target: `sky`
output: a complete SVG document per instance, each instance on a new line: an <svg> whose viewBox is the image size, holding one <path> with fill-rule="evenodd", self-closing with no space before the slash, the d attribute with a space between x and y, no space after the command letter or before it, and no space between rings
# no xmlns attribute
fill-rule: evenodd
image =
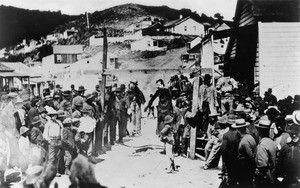
<svg viewBox="0 0 300 188"><path fill-rule="evenodd" d="M133 3L145 5L156 6L160 6L165 5L176 9L187 8L197 12L199 15L202 13L213 17L215 13L221 13L225 20L230 20L234 17L237 0L0 0L0 5L11 6L33 10L50 11L60 11L64 14L75 15L81 14L87 12L92 13L95 11L99 11L115 6L128 3Z"/></svg>

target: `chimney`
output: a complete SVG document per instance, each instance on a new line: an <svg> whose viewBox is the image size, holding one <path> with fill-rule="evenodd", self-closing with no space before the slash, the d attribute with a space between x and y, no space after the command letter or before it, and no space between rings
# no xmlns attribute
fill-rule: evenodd
<svg viewBox="0 0 300 188"><path fill-rule="evenodd" d="M181 13L179 16L179 19L182 19L183 17L183 15Z"/></svg>

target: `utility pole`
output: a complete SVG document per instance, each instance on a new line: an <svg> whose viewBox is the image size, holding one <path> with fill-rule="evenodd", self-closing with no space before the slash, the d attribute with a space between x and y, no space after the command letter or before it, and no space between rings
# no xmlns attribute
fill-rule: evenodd
<svg viewBox="0 0 300 188"><path fill-rule="evenodd" d="M90 28L89 19L88 12L86 12L87 26L88 30Z"/></svg>
<svg viewBox="0 0 300 188"><path fill-rule="evenodd" d="M107 39L106 28L104 27L102 31L103 31L103 52L102 69L102 95L101 100L102 106L102 110L104 110L105 94L106 78L105 71L107 68L107 48L108 50Z"/></svg>

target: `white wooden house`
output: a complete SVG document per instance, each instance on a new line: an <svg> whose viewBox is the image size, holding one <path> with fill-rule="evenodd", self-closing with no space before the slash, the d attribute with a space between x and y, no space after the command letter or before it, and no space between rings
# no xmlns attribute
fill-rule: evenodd
<svg viewBox="0 0 300 188"><path fill-rule="evenodd" d="M138 41L132 42L131 45L131 50L134 51L159 51L166 50L166 48L162 39L155 39L151 37L148 36Z"/></svg>
<svg viewBox="0 0 300 188"><path fill-rule="evenodd" d="M300 60L300 0L280 0L272 1L250 0L238 0L235 16L235 26L232 33L225 56L225 76L230 76L240 81L246 81L251 84L260 82L259 89L259 94L261 97L268 88L272 88L274 95L281 99L291 95L300 94L300 88Z"/></svg>
<svg viewBox="0 0 300 188"><path fill-rule="evenodd" d="M202 24L190 17L185 17L187 18L182 18L169 22L164 25L165 27L165 31L168 32L176 34L189 35L196 35L201 36L203 37L205 33L204 25Z"/></svg>

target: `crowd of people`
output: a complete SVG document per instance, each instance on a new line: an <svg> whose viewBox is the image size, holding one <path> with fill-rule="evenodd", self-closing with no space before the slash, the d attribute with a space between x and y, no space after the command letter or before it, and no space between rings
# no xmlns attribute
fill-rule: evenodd
<svg viewBox="0 0 300 188"><path fill-rule="evenodd" d="M159 96L158 119L158 131L159 135L166 144L166 152L170 161L170 171L174 170L174 157L180 155L185 157L187 153L189 134L191 126L196 127L198 139L207 141L204 149L205 161L204 170L210 169L218 166L220 157L222 157L222 171L221 176L222 180L221 187L298 187L300 178L300 149L299 145L300 129L300 112L299 95L291 96L278 101L271 88L264 93L264 98L253 95L252 90L245 92L235 80L231 78L221 78L214 86L211 75L207 74L200 81L197 103L197 110L192 111L192 102L191 95L192 91L188 92L180 90L180 84L183 77L180 79L173 77L170 81L168 88L163 88L164 84L162 80L157 81L157 92L149 102L148 107L156 96ZM167 107L170 103L174 104Z"/></svg>
<svg viewBox="0 0 300 188"><path fill-rule="evenodd" d="M71 168L72 162L77 156L83 156L91 163L98 163L100 160L98 156L111 149L114 144L123 144L125 136L141 136L141 105L145 103L145 98L142 91L138 87L137 81L131 81L127 87L123 84L118 87L116 84L106 87L104 105L101 104L101 93L99 84L95 86L95 90L91 93L86 93L84 86L79 86L77 91L73 84L70 90L62 90L61 86L56 84L56 89L51 93L49 88L44 88L42 97L35 96L30 100L15 93L10 93L2 95L1 102L1 121L0 126L2 135L0 139L1 155L1 164L0 173L1 185L5 184L5 171L10 168L20 169L26 178L23 184L27 186L36 185L40 187L48 187L53 178L62 174L72 176L72 172ZM129 120L133 126L133 130L128 133L127 124ZM80 179L81 182L72 182L70 183L81 184L88 180Z"/></svg>
<svg viewBox="0 0 300 188"><path fill-rule="evenodd" d="M144 111L155 118L153 102L158 98L157 113L157 126L156 133L165 146L164 152L169 160L169 172L176 172L175 158L179 156L187 157L189 153L190 133L191 127L195 127L198 140L207 141L204 150L205 160L204 171L218 166L220 157L222 157L221 187L265 187L299 185L300 171L300 151L299 147L300 127L300 96L288 97L278 101L271 88L264 94L264 98L254 95L250 92L240 92L240 85L233 78L221 78L214 84L211 76L207 74L200 80L197 101L193 100L193 85L186 76L173 75L166 86L162 79L156 80L157 90L150 98L147 104L143 93L139 88L137 81L131 81L127 88L123 83L119 86L115 84L105 88L104 104L102 104L100 86L96 85L93 93L86 93L84 86L79 86L77 90L73 84L69 90L64 90L57 84L53 93L47 88L43 90L43 96L26 99L14 93L5 94L1 96L0 115L0 175L1 185L4 184L5 171L9 168L18 167L25 176L24 187L29 187L35 185L39 187L48 187L53 178L62 174L69 175L73 187L88 183L84 178L76 178L72 171L79 166L74 166L74 160L95 163L99 162L98 156L104 153L116 144L122 144L126 136L141 136L142 105L145 104ZM133 123L133 130L129 131L127 122ZM93 179L92 183L100 187ZM197 107L194 111L195 102Z"/></svg>

